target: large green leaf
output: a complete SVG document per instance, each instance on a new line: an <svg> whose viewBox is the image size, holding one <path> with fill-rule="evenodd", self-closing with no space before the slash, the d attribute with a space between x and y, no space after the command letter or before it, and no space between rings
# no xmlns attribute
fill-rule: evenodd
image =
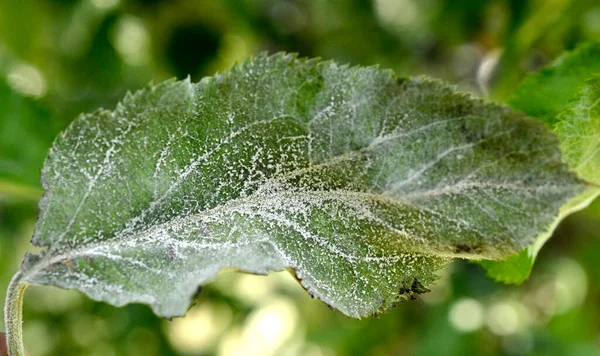
<svg viewBox="0 0 600 356"><path fill-rule="evenodd" d="M168 82L128 95L115 111L101 110L78 118L57 138L42 171L46 195L40 202L41 213L32 242L47 249L39 256L28 256L22 267L22 281L78 289L93 298L117 305L133 302L148 303L158 315L169 317L184 314L199 286L213 278L221 268L232 267L255 273L291 268L308 292L348 315L358 317L381 312L400 300L425 292L436 279L436 271L451 257L480 258L504 258L522 249L553 222L561 205L584 188L562 162L556 139L542 123L501 107L457 93L449 86L421 78L401 78L375 68L353 68L281 54L254 58L222 74L193 84L188 81Z"/></svg>
<svg viewBox="0 0 600 356"><path fill-rule="evenodd" d="M598 104L600 97L598 79L590 79L600 74L600 42L594 42L583 45L574 51L561 56L554 64L526 78L516 91L511 101L512 106L533 116L537 116L543 120L554 124L554 130L561 140L561 150L565 159L571 168L587 181L600 185L600 118ZM589 185L586 190L574 198L562 207L558 218L550 229L536 237L536 242L519 253L503 261L482 261L478 262L487 270L489 276L507 283L521 283L528 278L537 255L544 244L550 237L556 225L567 216L588 206L600 193L598 186Z"/></svg>

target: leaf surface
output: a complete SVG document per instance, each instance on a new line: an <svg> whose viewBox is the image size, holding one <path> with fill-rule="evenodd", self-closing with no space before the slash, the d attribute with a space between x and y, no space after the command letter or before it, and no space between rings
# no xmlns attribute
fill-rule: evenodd
<svg viewBox="0 0 600 356"><path fill-rule="evenodd" d="M511 101L512 106L531 115L553 124L554 130L561 142L561 151L567 163L579 176L592 183L600 184L600 110L598 103L600 99L600 86L598 76L600 72L600 41L584 44L579 48L562 56L550 66L526 78L516 91ZM516 255L510 257L504 261L478 261L486 270L489 276L505 283L521 283L528 278L539 250L550 237L557 224L567 216L588 206L600 193L598 186L589 185L585 190L562 207L558 218L553 226L536 238L536 242Z"/></svg>
<svg viewBox="0 0 600 356"><path fill-rule="evenodd" d="M597 76L587 81L585 86L580 90L577 100L573 101L558 117L558 121L554 130L561 142L561 150L565 159L575 172L588 181L600 184L600 69ZM600 64L600 55L597 60Z"/></svg>
<svg viewBox="0 0 600 356"><path fill-rule="evenodd" d="M561 205L584 188L561 160L557 140L543 124L503 107L476 100L441 83L419 78L396 78L391 72L370 68L353 68L315 60L300 60L288 54L256 57L222 74L194 84L187 81L161 83L127 96L114 111L101 110L79 117L57 139L45 163L42 179L47 193L40 202L40 215L32 242L47 249L39 256L28 256L23 265L23 281L77 289L96 299L119 305L132 302L148 303L157 314L166 317L184 315L199 285L211 280L220 269L231 267L258 274L290 267L309 293L353 318L380 313L396 302L427 291L436 278L436 271L451 258L504 258L522 249L552 223Z"/></svg>
<svg viewBox="0 0 600 356"><path fill-rule="evenodd" d="M550 123L555 123L558 114L562 112L570 102L576 98L579 91L586 81L595 75L600 74L600 41L584 43L575 50L564 54L547 67L526 77L516 89L509 102L511 106L532 116Z"/></svg>

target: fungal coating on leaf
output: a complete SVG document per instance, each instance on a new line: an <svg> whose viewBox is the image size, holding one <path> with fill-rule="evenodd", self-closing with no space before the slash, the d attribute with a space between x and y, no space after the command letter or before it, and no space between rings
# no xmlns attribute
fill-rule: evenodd
<svg viewBox="0 0 600 356"><path fill-rule="evenodd" d="M505 108L458 93L450 86L422 78L400 78L373 67L347 67L328 61L298 59L291 54L255 57L226 72L194 84L187 81L170 81L129 94L113 111L101 110L78 117L56 140L43 169L44 196L32 243L47 248L39 258L30 257L23 265L24 281L77 289L96 299L119 305L134 302L148 303L159 316L183 316L199 286L213 278L220 269L231 267L258 274L290 267L309 293L347 315L357 317L379 314L402 300L427 291L436 279L436 272L452 257L485 259L505 257L526 246L553 221L561 204L583 188L562 162L556 138L542 124Z"/></svg>

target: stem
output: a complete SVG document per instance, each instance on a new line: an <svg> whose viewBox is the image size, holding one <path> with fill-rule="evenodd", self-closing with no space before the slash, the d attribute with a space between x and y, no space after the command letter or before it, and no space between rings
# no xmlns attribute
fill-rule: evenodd
<svg viewBox="0 0 600 356"><path fill-rule="evenodd" d="M20 271L15 274L10 283L8 288L4 310L5 316L6 340L9 356L25 356L25 352L22 334L22 312L23 298L27 283L21 280L22 274Z"/></svg>

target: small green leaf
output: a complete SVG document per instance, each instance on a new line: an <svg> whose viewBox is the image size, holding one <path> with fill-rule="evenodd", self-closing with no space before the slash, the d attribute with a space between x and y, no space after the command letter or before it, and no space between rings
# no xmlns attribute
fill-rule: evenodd
<svg viewBox="0 0 600 356"><path fill-rule="evenodd" d="M22 281L77 289L96 299L119 305L134 302L148 303L158 315L169 317L185 314L199 285L210 281L220 269L231 267L258 274L291 268L308 292L349 316L360 317L384 311L396 302L424 292L436 279L436 272L452 257L475 258L504 258L520 250L552 224L561 205L585 188L561 160L557 140L542 123L505 108L469 97L444 84L420 78L397 78L390 72L371 68L353 68L315 60L299 60L289 54L253 58L225 73L193 84L188 81L162 83L130 95L113 111L101 110L78 118L57 138L42 170L46 194L39 204L41 212L32 242L47 249L39 256L28 256L22 267Z"/></svg>
<svg viewBox="0 0 600 356"><path fill-rule="evenodd" d="M557 116L574 98L586 81L595 75L600 73L600 41L586 43L571 52L565 53L549 66L527 77L517 88L509 101L512 107L524 112L531 116L550 123L556 122Z"/></svg>
<svg viewBox="0 0 600 356"><path fill-rule="evenodd" d="M561 141L561 150L566 161L572 169L587 181L600 185L600 80L594 75L600 75L600 42L594 42L582 46L578 49L562 56L551 66L527 78L518 88L511 102L513 106L533 116L537 116L548 122L554 123L554 130ZM527 279L539 250L550 237L554 229L553 227L539 236L533 245L504 261L483 261L477 262L485 268L489 276L505 283L521 283ZM554 222L555 227L565 217L588 206L600 193L599 187L590 185L585 190L562 207L558 219Z"/></svg>
<svg viewBox="0 0 600 356"><path fill-rule="evenodd" d="M505 260L501 261L485 260L476 261L486 270L488 276L499 282L503 282L509 284L519 284L524 282L530 275L534 263L535 257L530 256L530 249L527 248L511 256ZM552 230L556 226L552 226Z"/></svg>

